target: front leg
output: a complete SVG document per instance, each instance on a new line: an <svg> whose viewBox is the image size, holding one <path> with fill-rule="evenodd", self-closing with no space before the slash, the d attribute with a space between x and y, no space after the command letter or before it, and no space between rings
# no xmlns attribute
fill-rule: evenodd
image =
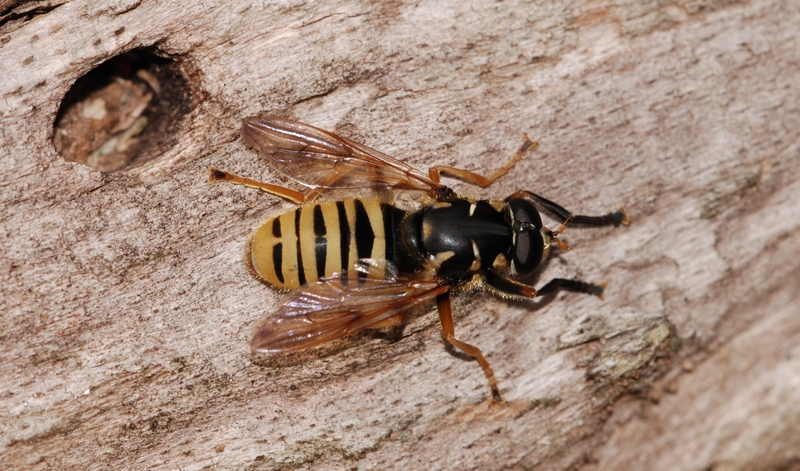
<svg viewBox="0 0 800 471"><path fill-rule="evenodd" d="M577 280L573 280L558 278L553 279L540 289L537 290L532 287L517 281L502 273L492 270L488 270L485 275L485 282L487 287L496 294L502 297L509 297L517 299L531 299L535 297L553 294L560 290L591 294L601 298L606 284L598 285Z"/></svg>
<svg viewBox="0 0 800 471"><path fill-rule="evenodd" d="M616 227L620 225L628 225L630 221L624 208L617 211L600 216L575 215L560 205L532 192L525 190L519 190L507 198L506 201L517 198L523 198L528 197L539 204L551 213L557 216L565 222L581 224L602 226L603 225L613 225Z"/></svg>
<svg viewBox="0 0 800 471"><path fill-rule="evenodd" d="M561 290L589 294L594 295L602 299L605 286L605 283L598 285L578 280L555 278L538 290L538 295L543 296L553 294Z"/></svg>

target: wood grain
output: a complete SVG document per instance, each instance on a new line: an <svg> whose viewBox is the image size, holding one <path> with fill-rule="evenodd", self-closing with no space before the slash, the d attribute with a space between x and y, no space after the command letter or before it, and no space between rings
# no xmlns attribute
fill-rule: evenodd
<svg viewBox="0 0 800 471"><path fill-rule="evenodd" d="M8 469L523 469L786 470L800 467L800 315L800 43L800 3L775 0L658 2L481 1L477 2L243 2L114 0L48 3L32 13L5 15L0 26L0 240L0 310L4 327L0 340L0 454ZM387 333L362 335L302 354L271 358L251 355L247 345L252 328L283 299L249 276L242 261L243 242L260 221L292 206L244 188L205 184L207 165L272 182L280 182L238 138L240 118L264 112L278 113L342 134L426 170L430 165L454 165L489 174L514 153L524 131L539 142L539 149L486 191L453 181L456 191L501 198L523 187L587 214L626 207L633 221L629 228L568 229L564 237L574 249L552 259L536 283L559 275L609 283L604 301L571 293L531 303L510 303L479 294L464 294L455 302L456 335L484 350L509 404L489 408L485 381L477 364L444 347L431 305L412 319L399 338ZM196 99L167 150L151 160L110 175L61 159L53 145L53 126L62 99L77 78L112 57L143 46L177 60Z"/></svg>

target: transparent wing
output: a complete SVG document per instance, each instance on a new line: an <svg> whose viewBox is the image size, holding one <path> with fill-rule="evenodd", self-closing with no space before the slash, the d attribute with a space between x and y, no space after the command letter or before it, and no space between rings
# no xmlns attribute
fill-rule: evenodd
<svg viewBox="0 0 800 471"><path fill-rule="evenodd" d="M263 322L251 341L251 346L254 351L266 353L275 353L295 351L318 345L364 329L428 301L447 291L449 287L433 279L421 280L399 276L382 261L362 260L359 269L362 276L348 278L346 272L310 283L291 295L290 299Z"/></svg>
<svg viewBox="0 0 800 471"><path fill-rule="evenodd" d="M276 170L302 184L315 189L344 188L384 188L431 192L440 189L442 185L430 179L426 174L387 155L332 133L286 118L268 115L243 119L242 135Z"/></svg>

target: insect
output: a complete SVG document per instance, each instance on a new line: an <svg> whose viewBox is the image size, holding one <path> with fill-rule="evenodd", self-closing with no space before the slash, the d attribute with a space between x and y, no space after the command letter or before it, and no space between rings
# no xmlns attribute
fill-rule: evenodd
<svg viewBox="0 0 800 471"><path fill-rule="evenodd" d="M575 215L561 206L530 191L520 190L502 200L479 200L459 195L439 181L443 173L485 188L506 173L536 144L527 137L515 155L490 177L447 166L432 166L427 174L379 152L335 134L290 119L274 116L261 116L244 119L242 135L275 169L307 187L305 192L253 180L210 167L209 182L221 181L249 186L302 205L265 221L248 239L245 258L251 274L278 290L295 291L286 302L265 319L250 343L255 352L277 353L301 350L366 329L401 325L408 310L435 299L445 340L480 363L495 403L503 400L495 375L480 349L456 338L450 297L453 289L482 289L503 298L529 299L562 289L602 296L603 286L576 280L553 279L538 290L523 281L545 261L552 247L569 248L558 238L567 223L599 226L629 224L624 208L601 216ZM534 202L565 222L555 232L544 226ZM397 194L414 196L410 206ZM324 199L344 191L351 197ZM368 190L369 196L352 196Z"/></svg>

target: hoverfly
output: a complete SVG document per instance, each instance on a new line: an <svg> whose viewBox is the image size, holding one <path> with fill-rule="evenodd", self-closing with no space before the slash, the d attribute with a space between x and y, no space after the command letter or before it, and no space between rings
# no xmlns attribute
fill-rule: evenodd
<svg viewBox="0 0 800 471"><path fill-rule="evenodd" d="M249 179L210 167L209 182L222 181L253 187L302 205L265 221L248 239L245 258L251 274L276 289L294 292L283 305L265 319L250 343L255 352L275 353L298 351L366 329L401 325L408 310L432 300L436 300L444 339L479 362L487 379L494 402L503 401L495 375L480 349L456 338L450 296L454 288L483 289L503 298L529 299L562 289L602 296L603 286L570 279L553 279L538 290L519 280L533 273L547 257L552 246L568 248L557 236L564 231L566 222L599 226L629 224L624 209L601 216L576 215L554 202L522 189L502 200L478 200L457 194L439 181L444 173L485 188L510 170L535 143L525 136L523 145L505 165L489 177L453 167L433 166L427 174L377 151L338 135L276 115L245 118L242 133L244 139L278 171L307 187L305 192ZM565 222L555 232L544 226L534 202ZM326 200L320 196L332 196L338 189L351 193L369 191L370 196ZM417 195L416 206L405 209L395 194Z"/></svg>

